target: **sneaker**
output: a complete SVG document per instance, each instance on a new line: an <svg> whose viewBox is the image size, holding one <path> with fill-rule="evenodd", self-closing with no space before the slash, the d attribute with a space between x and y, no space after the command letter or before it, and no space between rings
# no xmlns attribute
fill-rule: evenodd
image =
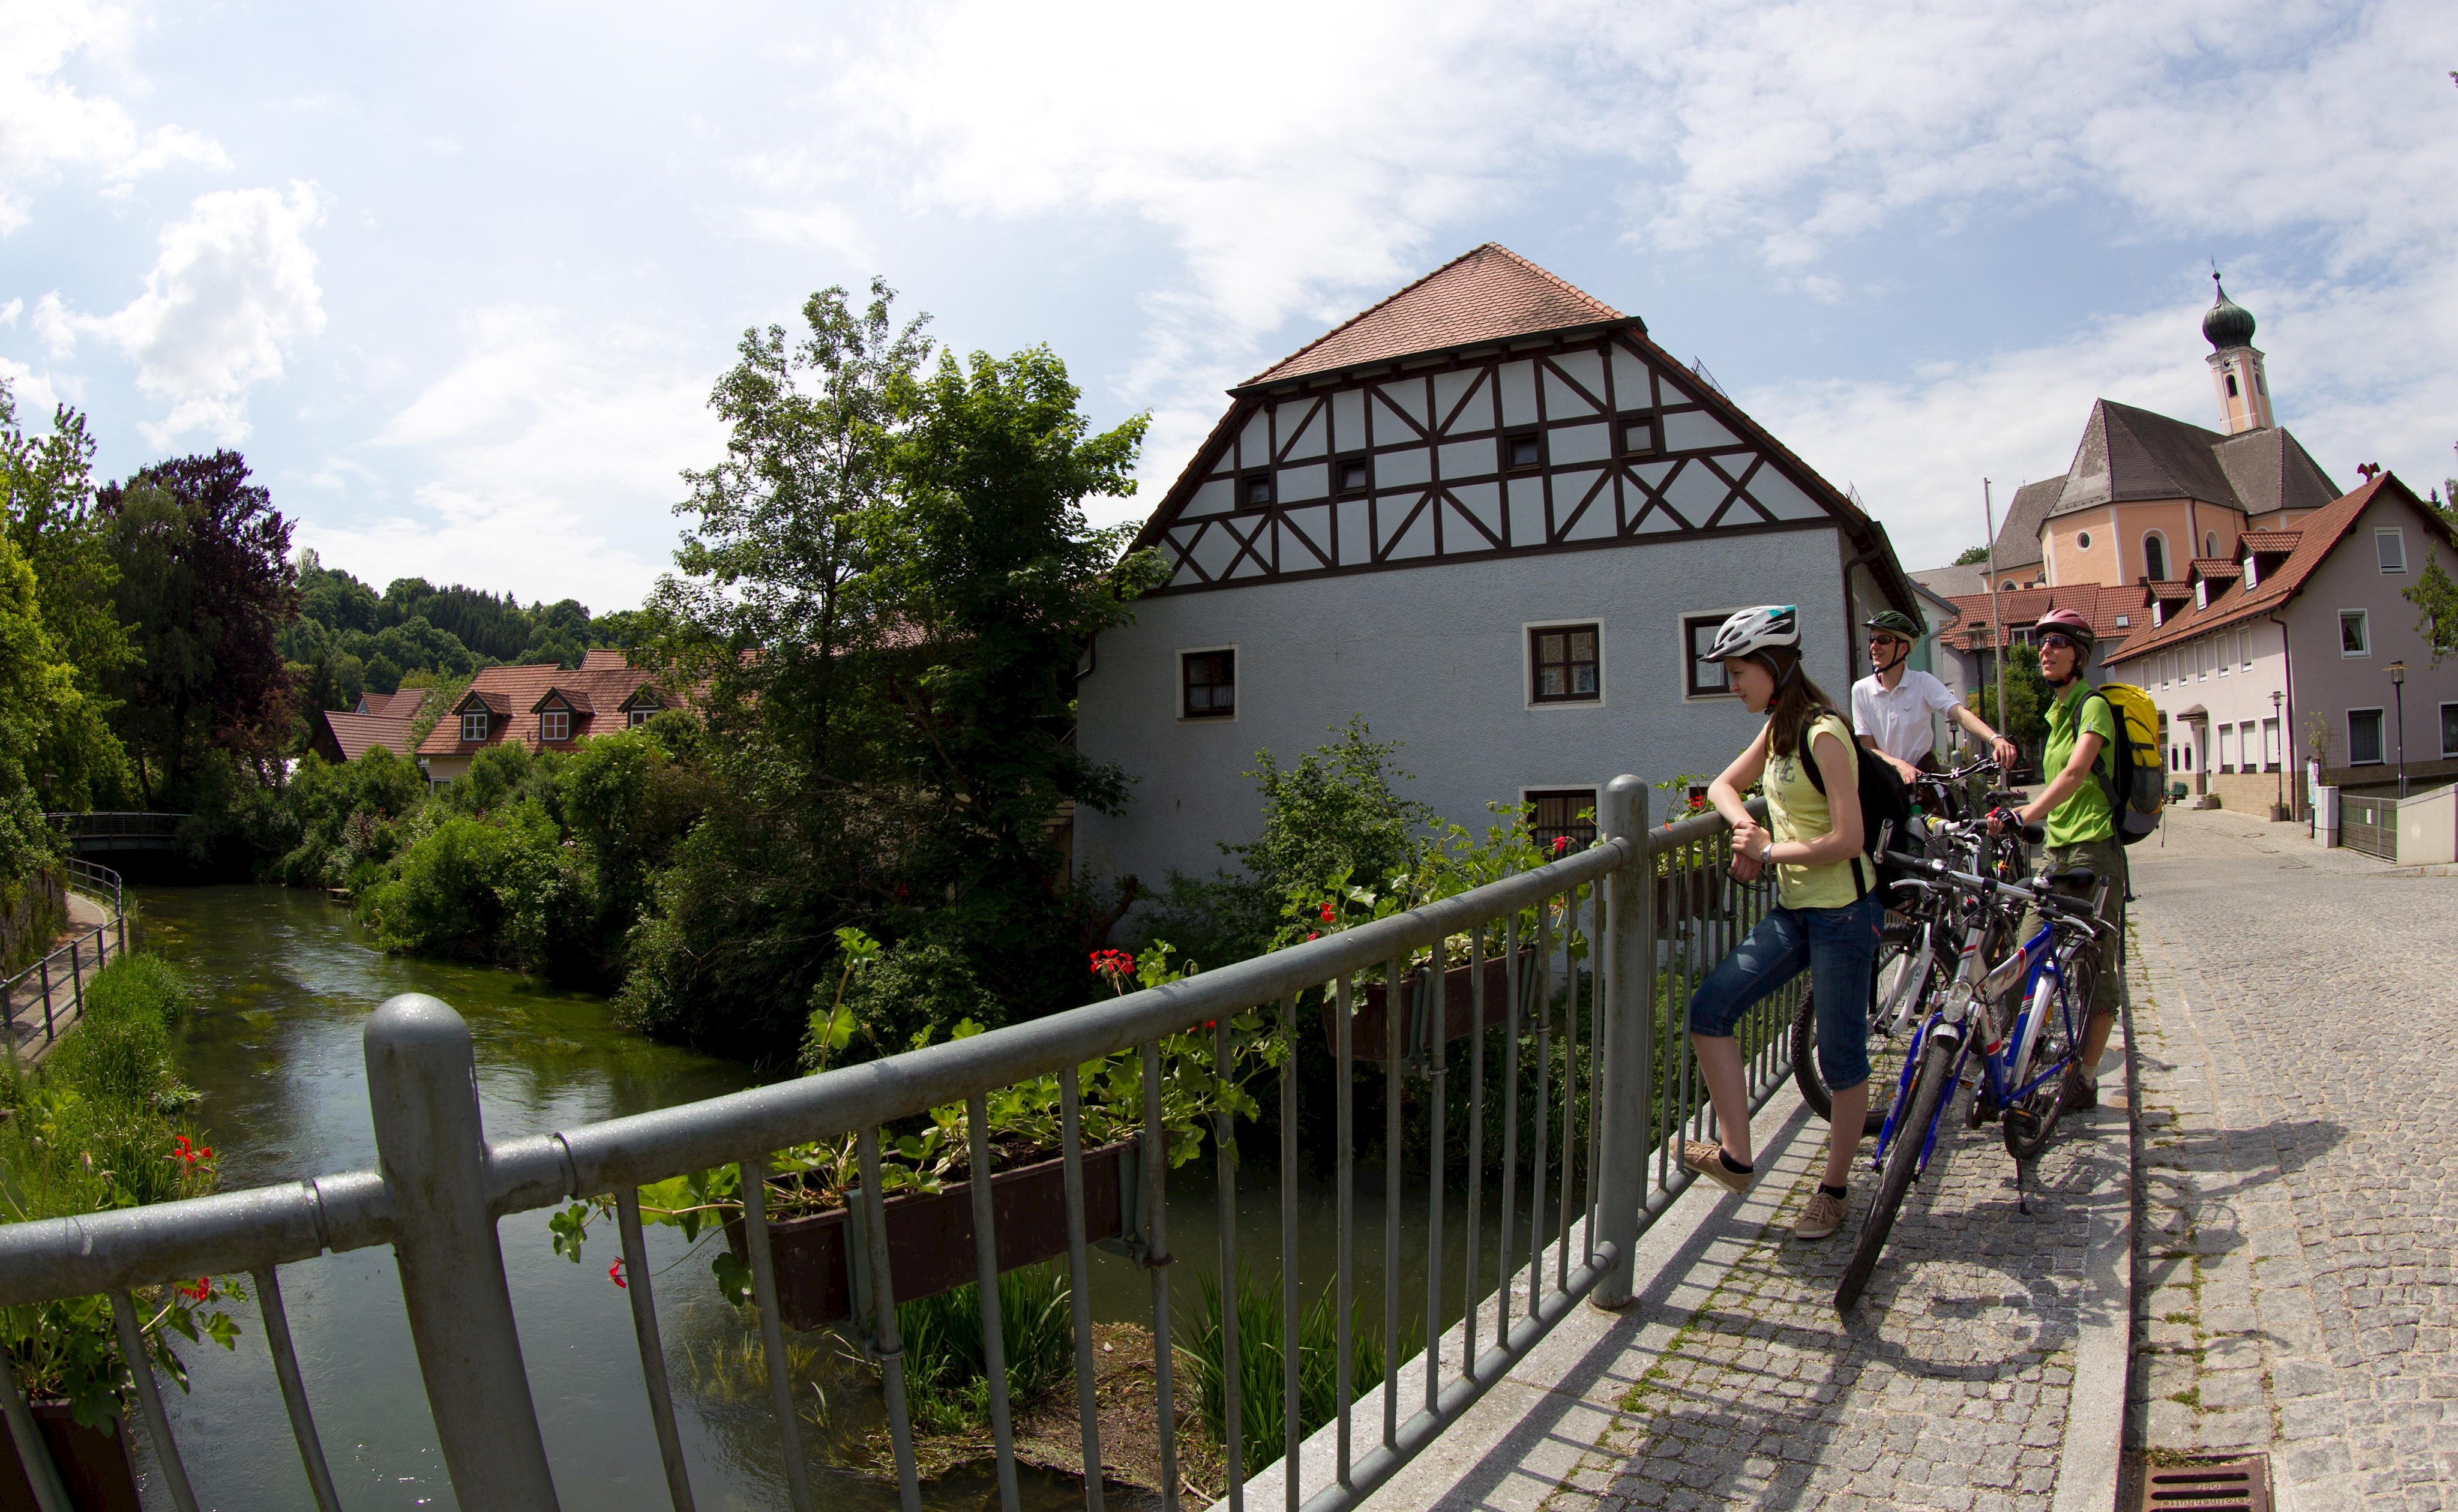
<svg viewBox="0 0 2458 1512"><path fill-rule="evenodd" d="M1823 1239L1835 1233L1842 1225L1848 1204L1848 1198L1838 1198L1821 1188L1814 1188L1804 1212L1793 1227L1792 1233L1797 1240L1812 1241Z"/></svg>
<svg viewBox="0 0 2458 1512"><path fill-rule="evenodd" d="M2079 1065L2070 1065L2064 1072L2061 1096L2063 1109L2069 1111L2097 1108L2096 1083L2083 1074Z"/></svg>
<svg viewBox="0 0 2458 1512"><path fill-rule="evenodd" d="M1753 1182L1755 1172L1739 1172L1728 1170L1722 1158L1722 1150L1719 1144L1696 1141L1684 1141L1683 1165L1698 1174L1717 1181L1733 1192L1745 1192Z"/></svg>

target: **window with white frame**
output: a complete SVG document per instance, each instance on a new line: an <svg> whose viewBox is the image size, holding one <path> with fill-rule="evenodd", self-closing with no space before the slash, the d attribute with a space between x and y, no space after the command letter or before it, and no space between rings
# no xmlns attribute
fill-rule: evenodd
<svg viewBox="0 0 2458 1512"><path fill-rule="evenodd" d="M463 713L461 716L461 741L466 742L483 742L488 738L490 722L488 711L481 710Z"/></svg>
<svg viewBox="0 0 2458 1512"><path fill-rule="evenodd" d="M1236 714L1236 656L1234 649L1222 648L1181 653L1181 717L1188 719L1228 719Z"/></svg>
<svg viewBox="0 0 2458 1512"><path fill-rule="evenodd" d="M2368 611L2364 610L2341 611L2339 617L2343 657L2361 657L2369 655Z"/></svg>
<svg viewBox="0 0 2458 1512"><path fill-rule="evenodd" d="M2239 725L2241 769L2248 774L2259 769L2260 757L2260 732L2257 722L2248 720Z"/></svg>
<svg viewBox="0 0 2458 1512"><path fill-rule="evenodd" d="M1596 791L1591 787L1578 789L1529 790L1522 795L1530 809L1530 826L1532 838L1549 857L1556 851L1556 841L1568 841L1560 850L1583 850L1596 839L1595 809L1597 805Z"/></svg>
<svg viewBox="0 0 2458 1512"><path fill-rule="evenodd" d="M1528 631L1531 678L1531 702L1542 704L1601 701L1599 627L1592 623L1532 627Z"/></svg>
<svg viewBox="0 0 2458 1512"><path fill-rule="evenodd" d="M2151 531L2143 539L2145 575L2154 580L2165 580L2168 576L2167 544L2162 532Z"/></svg>
<svg viewBox="0 0 2458 1512"><path fill-rule="evenodd" d="M2251 627L2247 626L2239 631L2239 652L2241 669L2249 670L2253 667L2254 650L2254 634Z"/></svg>
<svg viewBox="0 0 2458 1512"><path fill-rule="evenodd" d="M2237 741L2235 726L2223 723L2217 726L2218 748L2217 771L2225 774L2234 772Z"/></svg>
<svg viewBox="0 0 2458 1512"><path fill-rule="evenodd" d="M539 738L544 742L562 742L571 739L571 712L564 709L549 709L541 712L539 717Z"/></svg>
<svg viewBox="0 0 2458 1512"><path fill-rule="evenodd" d="M2381 764L2385 759L2383 709L2374 708L2363 710L2350 710L2347 715L2349 761L2351 765Z"/></svg>
<svg viewBox="0 0 2458 1512"><path fill-rule="evenodd" d="M1685 674L1685 694L1692 697L1730 695L1731 691L1723 663L1704 660L1704 654L1713 645L1717 632L1730 614L1719 613L1681 616Z"/></svg>
<svg viewBox="0 0 2458 1512"><path fill-rule="evenodd" d="M643 728L659 710L656 704L645 704L633 707L626 712L627 728L635 730Z"/></svg>
<svg viewBox="0 0 2458 1512"><path fill-rule="evenodd" d="M2442 755L2444 758L2458 757L2458 703L2442 703L2440 708L2442 737Z"/></svg>
<svg viewBox="0 0 2458 1512"><path fill-rule="evenodd" d="M2380 571L2385 574L2404 574L2406 570L2406 562L2402 529L2396 527L2378 528L2374 531Z"/></svg>
<svg viewBox="0 0 2458 1512"><path fill-rule="evenodd" d="M2213 650L2218 676L2225 677L2231 673L2234 665L2235 634L2228 631L2213 638Z"/></svg>
<svg viewBox="0 0 2458 1512"><path fill-rule="evenodd" d="M2281 764L2281 721L2277 718L2262 720L2262 735L2265 766L2264 771L2279 772Z"/></svg>

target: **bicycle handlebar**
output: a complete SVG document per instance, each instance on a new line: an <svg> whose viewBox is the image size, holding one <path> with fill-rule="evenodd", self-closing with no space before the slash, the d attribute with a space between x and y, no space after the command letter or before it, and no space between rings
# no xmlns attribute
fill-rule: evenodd
<svg viewBox="0 0 2458 1512"><path fill-rule="evenodd" d="M1898 853L1888 853L1887 860L1909 870L1926 873L1927 877L1898 880L1892 886L1934 889L1949 885L1986 897L1997 893L2011 894L2047 914L2059 915L2102 933L2112 926L2097 918L2089 901L2051 892L2043 887L1954 871L1942 861Z"/></svg>

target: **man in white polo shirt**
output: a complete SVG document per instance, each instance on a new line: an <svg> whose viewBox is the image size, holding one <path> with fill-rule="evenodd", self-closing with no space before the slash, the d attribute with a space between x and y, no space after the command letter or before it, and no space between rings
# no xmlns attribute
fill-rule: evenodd
<svg viewBox="0 0 2458 1512"><path fill-rule="evenodd" d="M1906 614L1886 610L1867 620L1868 647L1875 673L1853 684L1851 698L1854 729L1861 745L1884 756L1908 782L1921 771L1937 771L1931 715L1944 712L1980 741L1989 743L1999 765L2010 768L2018 755L2012 742L1995 733L1933 674L1906 668L1906 662L1921 631Z"/></svg>

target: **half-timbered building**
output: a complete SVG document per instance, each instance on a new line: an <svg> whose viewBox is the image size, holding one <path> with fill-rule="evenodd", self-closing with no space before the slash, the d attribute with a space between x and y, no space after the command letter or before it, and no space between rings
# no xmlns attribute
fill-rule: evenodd
<svg viewBox="0 0 2458 1512"><path fill-rule="evenodd" d="M1411 793L1447 818L1481 826L1489 801L1534 803L1540 834L1576 833L1603 780L1624 771L1662 777L1719 770L1756 727L1699 652L1733 609L1765 601L1800 605L1813 674L1840 700L1865 661L1852 626L1877 608L1922 611L1881 529L1864 511L1626 316L1497 244L1453 260L1231 390L1227 411L1148 519L1136 545L1162 552L1171 573L1127 627L1101 634L1078 687L1080 747L1138 779L1123 815L1076 815L1077 860L1098 872L1156 881L1168 871L1209 872L1260 823L1251 770L1258 749L1289 760L1360 715L1379 738L1400 738Z"/></svg>

